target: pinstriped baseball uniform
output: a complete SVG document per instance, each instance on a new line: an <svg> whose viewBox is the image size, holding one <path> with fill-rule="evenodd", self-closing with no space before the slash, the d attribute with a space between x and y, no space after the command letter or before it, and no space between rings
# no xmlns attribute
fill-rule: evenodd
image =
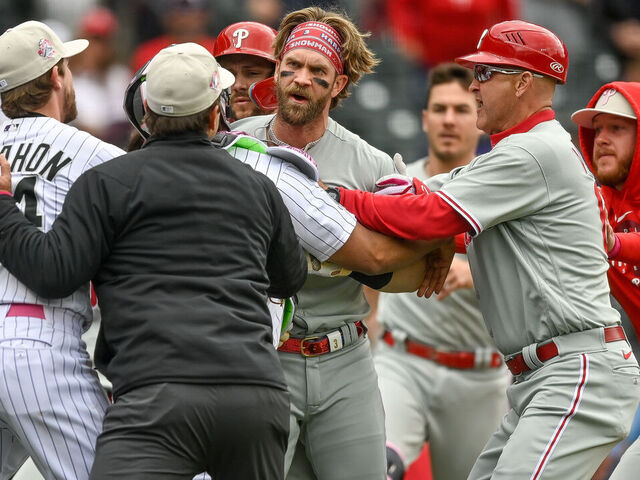
<svg viewBox="0 0 640 480"><path fill-rule="evenodd" d="M380 480L386 478L386 466L383 410L368 340L365 336L344 349L322 356L306 358L298 354L279 352L291 396L290 436L285 461L286 478L298 480L305 478L324 480ZM320 141L307 152L316 160L321 180L326 184L373 191L377 179L395 171L392 159L329 118L326 131ZM304 287L298 294L299 301L291 337L298 338L323 334L364 319L368 313L369 307L359 283L348 277L328 278L309 275ZM266 128L273 115L246 118L234 123L233 129L245 131L263 141L267 141Z"/></svg>
<svg viewBox="0 0 640 480"><path fill-rule="evenodd" d="M92 464L96 438L102 427L102 418L108 402L94 372L81 335L87 329L92 317L88 284L68 297L54 300L42 298L33 293L4 269L0 269L0 418L2 422L2 440L0 444L3 475L11 475L16 465L29 454L46 479L86 479ZM123 153L120 149L49 117L37 115L6 121L0 128L0 152L6 156L11 166L13 193L25 216L44 231L49 230L60 210L71 184L85 171ZM27 304L26 308L9 310L17 304Z"/></svg>
<svg viewBox="0 0 640 480"><path fill-rule="evenodd" d="M325 261L341 248L348 239L356 225L355 216L331 199L317 183L309 179L294 166L281 159L268 154L232 146L226 150L232 155L257 171L266 175L277 187L290 214L294 228L303 248L321 261Z"/></svg>
<svg viewBox="0 0 640 480"><path fill-rule="evenodd" d="M475 236L468 248L468 255L483 314L497 346L508 358L520 351L531 369L517 376L508 393L511 409L475 464L469 479L505 478L550 479L588 478L613 446L626 435L640 397L638 365L626 341L607 341L603 327L619 324L619 314L610 306L602 223L593 178L565 130L553 119L536 124L526 132L514 133L498 141L492 151L473 160L469 165L444 176L435 177L430 187L445 180L437 194L464 216L474 229ZM535 344L554 339L560 354L542 364L535 353Z"/></svg>
<svg viewBox="0 0 640 480"><path fill-rule="evenodd" d="M489 368L491 354L496 351L494 343L488 333L473 289L458 289L441 301L434 296L428 299L419 297L414 293L380 294L377 317L384 330L390 332L398 343L391 346L380 339L375 352L374 359L386 415L385 419L387 439L403 456L407 465L416 459L425 441L429 442L432 473L436 480L465 480L486 442L496 429L507 408L506 392L508 377L505 367ZM403 338L431 346L443 352L473 352L479 368L454 368L407 352L402 345ZM424 179L426 175L424 168L426 162L418 161L407 166L407 175Z"/></svg>

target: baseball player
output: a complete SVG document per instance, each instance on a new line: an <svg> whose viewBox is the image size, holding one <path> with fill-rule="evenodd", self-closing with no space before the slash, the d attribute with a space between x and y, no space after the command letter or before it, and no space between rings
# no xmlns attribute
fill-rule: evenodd
<svg viewBox="0 0 640 480"><path fill-rule="evenodd" d="M633 161L639 154L637 146L637 107L640 96L640 84L633 82L613 82L600 88L591 100L587 108L579 110L572 115L573 121L578 124L582 151L587 163L600 183L602 192L608 209L608 220L611 227L608 246L611 263L608 276L612 292L627 313L637 332L640 336L640 219L640 165L640 161Z"/></svg>
<svg viewBox="0 0 640 480"><path fill-rule="evenodd" d="M445 284L450 289L440 294L451 293L441 300L434 297L427 300L411 293L380 294L377 317L383 332L373 355L384 407L387 442L388 477L395 480L402 479L405 468L417 458L425 442L429 442L432 473L435 480L465 480L479 454L507 410L506 392L508 377L503 361L485 327L470 277L469 267L465 255L457 255ZM475 97L467 90L474 77L469 70L454 63L436 65L430 72L425 107L422 114L422 124L428 138L429 156L407 165L407 175L424 179L467 164L474 158L480 133L476 127Z"/></svg>
<svg viewBox="0 0 640 480"><path fill-rule="evenodd" d="M222 30L216 39L213 49L214 56L222 66L235 75L235 81L231 89L230 103L231 111L231 120L239 120L251 116L265 114L270 112L262 110L251 100L249 93L250 88L254 83L262 81L273 76L275 65L275 58L273 54L273 43L277 32L269 26L256 22L246 21L232 24Z"/></svg>
<svg viewBox="0 0 640 480"><path fill-rule="evenodd" d="M191 42L165 48L151 61L147 75L147 124L152 135L143 148L88 171L73 185L57 220L48 233L38 232L17 214L11 195L3 195L5 227L16 235L14 243L6 238L2 246L21 248L33 241L40 244L33 256L8 252L1 260L7 268L14 268L35 290L50 297L64 294L86 278L93 278L103 318L95 359L113 384L115 403L106 413L90 478L188 478L205 469L215 478L282 478L288 425L288 392L275 350L271 347L271 328L265 299L268 295L286 298L303 286L307 264L280 196L271 181L243 166L225 152L211 147L210 135L218 129L220 91L234 83L232 74L219 66L209 51ZM164 195L163 190L177 182L181 187ZM7 188L7 164L3 164L3 188ZM44 272L34 272L32 263L47 266Z"/></svg>
<svg viewBox="0 0 640 480"><path fill-rule="evenodd" d="M582 151L587 164L600 183L602 192L608 211L608 245L610 265L608 272L609 283L613 294L626 311L636 331L640 336L640 161L636 160L640 155L637 145L638 121L640 110L640 84L633 82L614 82L605 85L598 90L585 109L579 110L572 115L572 120L578 124ZM618 480L636 478L640 465L640 442L636 441L623 456L621 462L611 478Z"/></svg>
<svg viewBox="0 0 640 480"><path fill-rule="evenodd" d="M298 294L299 302L290 339L279 350L291 397L290 435L285 468L289 479L314 478L321 480L360 480L384 479L386 475L384 416L364 321L369 309L360 284L347 277L325 278L310 275L304 287ZM271 145L291 145L309 152L317 162L320 177L326 184L373 190L377 179L395 171L392 159L374 148L330 118L328 111L349 95L349 86L372 69L378 62L364 42L364 37L350 20L339 14L314 7L291 12L282 20L274 46L278 107L277 114L249 118L233 123L232 128L244 131ZM341 249L331 260L340 265L349 260ZM340 349L316 348L318 344L335 343Z"/></svg>
<svg viewBox="0 0 640 480"><path fill-rule="evenodd" d="M289 211L295 229L301 243L320 262L327 260L339 261L355 270L364 270L372 273L389 271L410 259L423 254L414 252L416 247L409 248L393 239L368 230L357 224L353 215L337 204L317 184L318 172L313 159L299 151L286 147L267 147L263 142L243 134L221 131L214 138L214 145L227 151L236 158L269 177L277 187ZM127 113L133 125L144 138L148 136L140 116L140 106L144 101L142 95L145 89L141 87L145 77L143 69L134 79L126 93ZM334 343L329 343L326 338L320 338L304 347L308 354L325 349L329 351L339 350L358 340L357 336L352 336L349 329L345 328L338 337L333 337ZM375 285L361 275L354 277L379 288L398 290L415 289L415 287L406 287L402 276L403 272L412 270L415 264L390 275L374 276ZM399 248L406 249L406 253L397 256ZM197 476L198 480L210 478L206 475ZM418 281L423 277L421 269Z"/></svg>
<svg viewBox="0 0 640 480"><path fill-rule="evenodd" d="M340 201L364 223L407 238L429 238L465 233L468 238L467 252L476 290L487 327L515 380L507 392L511 408L474 465L468 479L546 479L589 478L614 445L626 436L640 398L640 371L620 323L619 314L611 307L606 274L608 265L604 243L604 213L594 179L568 134L553 117L552 100L557 83L565 83L568 60L566 47L550 30L522 21L508 21L491 26L480 38L477 52L455 60L475 71L470 89L477 101L477 126L491 136L493 150L474 159L469 165L429 179L433 194L393 196L335 189Z"/></svg>
<svg viewBox="0 0 640 480"><path fill-rule="evenodd" d="M54 300L36 294L3 268L0 272L0 340L2 347L0 393L0 478L10 478L29 455L46 479L86 479L93 462L96 438L102 429L102 418L108 401L94 371L81 335L87 329L92 317L88 282L83 282L79 289L65 298ZM75 118L76 112L72 75L66 60L88 46L87 40L75 40L63 43L47 25L29 20L0 35L0 88L3 112L10 118L0 126L0 152L5 155L12 167L13 194L25 217L42 231L48 231L59 213L70 185L85 171L125 152L66 124Z"/></svg>

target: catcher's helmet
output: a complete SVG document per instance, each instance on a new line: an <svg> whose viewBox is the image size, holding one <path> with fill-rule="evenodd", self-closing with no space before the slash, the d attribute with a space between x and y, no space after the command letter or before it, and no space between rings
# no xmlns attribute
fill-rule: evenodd
<svg viewBox="0 0 640 480"><path fill-rule="evenodd" d="M233 54L244 54L258 56L275 63L276 60L273 51L273 44L277 32L272 28L268 26L257 22L247 21L232 24L223 29L216 39L213 49L213 54L216 59L221 56Z"/></svg>
<svg viewBox="0 0 640 480"><path fill-rule="evenodd" d="M568 65L568 52L563 42L551 31L543 27L520 20L512 20L499 23L484 31L480 39L475 53L456 58L456 62L471 69L477 64L501 65L517 67L539 73L553 78L563 85L566 81Z"/></svg>

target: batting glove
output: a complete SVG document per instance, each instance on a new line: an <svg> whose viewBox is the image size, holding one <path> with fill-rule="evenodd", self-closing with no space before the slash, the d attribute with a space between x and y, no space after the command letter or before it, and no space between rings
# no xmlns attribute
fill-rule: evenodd
<svg viewBox="0 0 640 480"><path fill-rule="evenodd" d="M423 182L416 178L412 178L404 175L393 174L384 176L377 180L375 184L376 188L375 194L386 195L423 194L429 194L430 192L427 186Z"/></svg>

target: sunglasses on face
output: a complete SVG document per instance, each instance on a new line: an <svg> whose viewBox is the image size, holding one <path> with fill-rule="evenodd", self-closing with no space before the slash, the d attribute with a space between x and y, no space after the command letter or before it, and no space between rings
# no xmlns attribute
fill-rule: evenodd
<svg viewBox="0 0 640 480"><path fill-rule="evenodd" d="M474 67L474 78L479 82L485 82L489 80L494 72L500 73L508 75L524 73L523 72L527 70L513 69L506 69L488 65L482 64L476 64ZM539 74L531 72L533 76L538 78L542 78L543 76Z"/></svg>

